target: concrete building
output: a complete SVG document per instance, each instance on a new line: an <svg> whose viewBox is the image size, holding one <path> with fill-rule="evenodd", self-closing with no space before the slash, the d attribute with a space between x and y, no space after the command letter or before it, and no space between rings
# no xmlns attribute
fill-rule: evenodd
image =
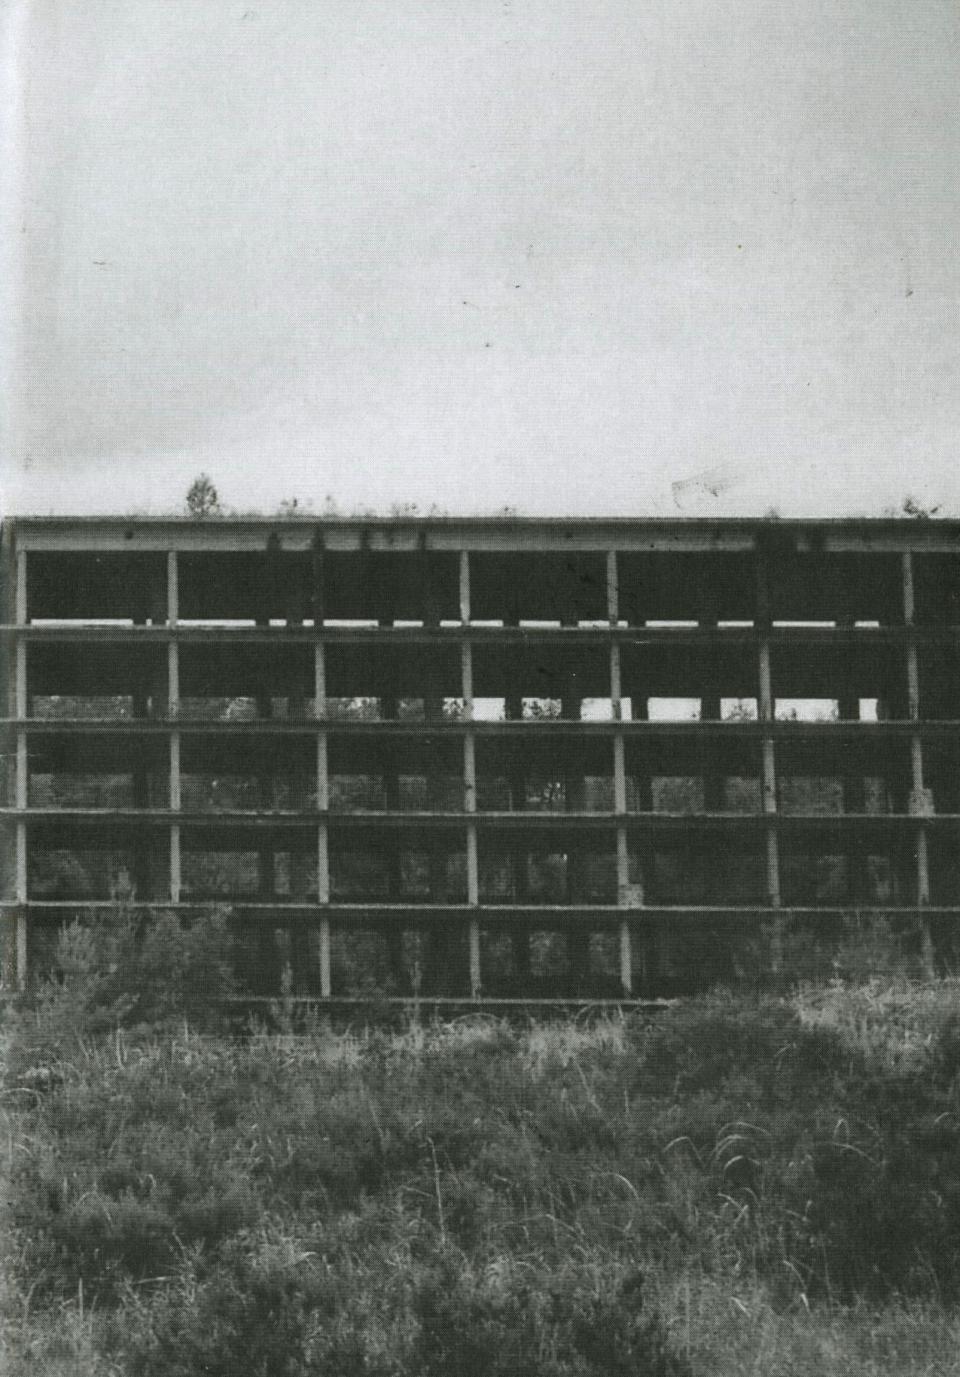
<svg viewBox="0 0 960 1377"><path fill-rule="evenodd" d="M10 983L43 964L63 917L129 903L190 911L229 904L245 988L266 997L282 987L328 1000L369 997L373 989L461 1001L532 996L625 999L691 988L704 978L782 968L797 933L836 930L853 915L889 915L928 956L949 951L960 906L960 523L941 521L173 519L13 518L2 527L5 973Z"/></svg>

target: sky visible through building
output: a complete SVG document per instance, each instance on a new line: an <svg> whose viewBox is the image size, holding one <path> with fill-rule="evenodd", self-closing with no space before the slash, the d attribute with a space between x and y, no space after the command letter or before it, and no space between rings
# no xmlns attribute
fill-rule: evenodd
<svg viewBox="0 0 960 1377"><path fill-rule="evenodd" d="M921 506L960 516L958 259L960 14L952 0L799 0L785 5L746 0L365 0L323 5L306 0L8 0L3 9L6 161L3 344L7 402L1 491L7 511L177 511L193 476L208 471L228 508L271 511L293 498L305 509L595 515L881 515L911 497Z"/></svg>

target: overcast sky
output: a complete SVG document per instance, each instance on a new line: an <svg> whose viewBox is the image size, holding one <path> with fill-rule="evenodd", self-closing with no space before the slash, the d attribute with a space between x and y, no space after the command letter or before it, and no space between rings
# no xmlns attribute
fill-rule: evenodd
<svg viewBox="0 0 960 1377"><path fill-rule="evenodd" d="M510 507L533 514L878 514L910 495L960 515L960 332L960 8L950 0L38 0L5 0L5 134L19 157L7 158L5 355L10 380L2 482L8 511L177 510L195 473L207 470L228 507L271 510L283 499L385 510L403 502L464 514Z"/></svg>

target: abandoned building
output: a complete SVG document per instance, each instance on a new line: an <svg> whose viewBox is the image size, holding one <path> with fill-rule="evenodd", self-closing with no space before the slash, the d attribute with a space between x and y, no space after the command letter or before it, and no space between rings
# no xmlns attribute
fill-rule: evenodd
<svg viewBox="0 0 960 1377"><path fill-rule="evenodd" d="M284 989L326 1000L421 994L463 1001L526 997L640 998L784 965L797 941L879 915L914 937L930 962L949 949L960 908L960 522L907 520L276 519L22 518L3 525L3 886L5 979L12 984L44 965L63 919L131 904L198 915L214 904L229 907L243 989L266 997Z"/></svg>

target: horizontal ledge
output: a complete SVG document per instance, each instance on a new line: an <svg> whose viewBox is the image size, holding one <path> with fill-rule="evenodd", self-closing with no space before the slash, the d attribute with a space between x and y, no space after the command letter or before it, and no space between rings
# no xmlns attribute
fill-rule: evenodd
<svg viewBox="0 0 960 1377"><path fill-rule="evenodd" d="M182 645L237 643L357 645L374 644L424 644L469 641L476 644L619 644L662 647L703 644L710 647L769 644L773 647L806 644L874 647L878 645L957 644L960 639L959 625L858 627L830 626L692 626L609 625L597 620L597 624L571 626L549 625L490 626L474 622L443 626L340 626L325 624L320 628L297 625L266 626L124 625L105 625L101 623L0 624L0 634L26 641L65 643L178 643Z"/></svg>
<svg viewBox="0 0 960 1377"><path fill-rule="evenodd" d="M402 735L411 737L469 733L484 736L528 734L534 735L715 736L722 740L737 737L803 737L855 735L867 738L888 735L960 733L960 719L943 719L862 721L853 719L834 721L686 720L670 721L561 719L469 720L463 719L416 721L323 718L227 720L171 716L160 718L76 718L0 717L0 726L15 727L30 733L96 734L103 733L156 735L175 731L193 734L276 734L309 735L318 732L340 735Z"/></svg>
<svg viewBox="0 0 960 1377"><path fill-rule="evenodd" d="M383 1006L414 1010L421 1008L483 1012L490 1009L509 1010L542 1009L609 1009L662 1010L675 1006L679 1001L675 999L640 998L632 996L506 997L418 995L384 996L352 996L282 995L233 995L217 1001L228 1006L245 1007L330 1009L334 1008L374 1009Z"/></svg>
<svg viewBox="0 0 960 1377"><path fill-rule="evenodd" d="M470 823L486 830L614 830L618 827L663 830L793 827L823 831L834 829L899 829L906 825L948 824L960 827L960 814L858 813L826 814L811 813L659 812L553 812L379 811L351 812L306 810L292 811L187 811L122 809L22 808L0 808L0 816L21 821L59 824L114 823L167 825L176 824L195 828L278 829L315 827L322 822L332 829L463 829Z"/></svg>
<svg viewBox="0 0 960 1377"><path fill-rule="evenodd" d="M960 917L960 905L907 906L839 904L819 906L785 905L777 908L761 904L737 905L658 905L623 907L612 905L496 905L336 903L329 904L209 899L174 902L161 900L139 901L132 907L136 910L177 912L183 914L225 911L237 918L275 915L278 920L318 920L326 918L345 923L474 921L494 926L513 923L566 922L578 924L680 919L715 920L817 918L827 917L904 918L942 915ZM119 912L132 906L111 900L18 900L0 899L0 911L15 911L38 915L77 912Z"/></svg>
<svg viewBox="0 0 960 1377"><path fill-rule="evenodd" d="M874 518L825 517L790 520L738 517L637 517L606 515L590 517L526 516L509 513L490 516L420 514L374 515L330 515L307 513L293 515L282 513L204 517L95 515L85 517L24 515L9 517L5 523L18 549L72 551L263 551L268 534L276 534L287 551L307 551L319 531L328 550L418 550L425 541L427 549L505 553L541 550L706 552L719 550L750 551L767 535L812 552L956 552L960 539L960 522L943 519L919 521L904 517Z"/></svg>

